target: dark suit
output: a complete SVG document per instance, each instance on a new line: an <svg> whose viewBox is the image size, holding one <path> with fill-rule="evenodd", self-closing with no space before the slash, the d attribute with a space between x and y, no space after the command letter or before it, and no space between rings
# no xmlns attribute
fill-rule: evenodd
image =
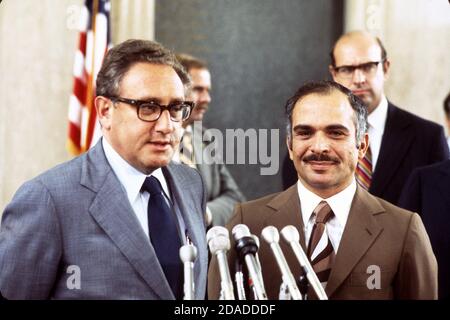
<svg viewBox="0 0 450 320"><path fill-rule="evenodd" d="M129 202L125 191L105 157L101 141L96 146L80 157L52 169L24 184L17 192L3 214L0 235L0 290L5 297L11 299L175 299L150 241L141 226ZM202 181L197 171L182 165L171 164L163 169L171 195L174 210L182 216L186 226L186 232L198 249L198 255L194 266L196 298L201 299L205 297L207 268L207 253L203 215L206 201ZM68 287L69 277L75 274L74 267L78 268L81 288Z"/></svg>
<svg viewBox="0 0 450 320"><path fill-rule="evenodd" d="M437 295L437 266L427 234L418 215L395 206L371 195L358 186L326 289L329 299L435 299ZM295 185L285 191L239 205L234 209L236 213L227 227L231 230L234 225L241 223L248 225L253 234L260 236L262 229L271 224L280 230L287 225L294 225L300 232L300 243L305 250L305 242L297 186ZM281 282L281 274L268 244L262 241L259 252L266 291L270 299L277 299ZM210 266L208 277L208 297L217 300L220 284L217 261L214 257ZM299 264L289 246L280 240L281 247L296 279L300 276ZM371 275L368 271L369 266L378 266L381 272L380 283L382 288L370 290L366 284ZM229 252L229 263L234 276L235 249Z"/></svg>
<svg viewBox="0 0 450 320"><path fill-rule="evenodd" d="M398 205L400 194L409 176L415 168L443 161L449 159L449 152L444 132L443 127L437 124L419 117L388 103L388 113L385 128L382 139L379 156L375 167L369 192L374 195L394 204ZM284 188L288 187L297 180L297 174L291 160L286 158L283 164L283 182Z"/></svg>
<svg viewBox="0 0 450 320"><path fill-rule="evenodd" d="M411 176L404 189L400 199L400 205L410 210L414 210L420 214L423 220L426 229L429 235L432 246L438 262L439 270L438 281L439 279L439 299L450 299L450 194L450 160L441 163L416 169Z"/></svg>
<svg viewBox="0 0 450 320"><path fill-rule="evenodd" d="M369 192L374 195L394 204L398 204L400 194L409 176L415 168L443 161L449 159L449 152L444 133L443 127L437 124L414 115L389 103L388 106L388 114L387 118L379 155L372 179L372 181Z"/></svg>

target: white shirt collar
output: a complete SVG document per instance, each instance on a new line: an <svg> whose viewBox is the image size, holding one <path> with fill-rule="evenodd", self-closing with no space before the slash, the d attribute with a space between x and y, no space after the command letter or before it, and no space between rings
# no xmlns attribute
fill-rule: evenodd
<svg viewBox="0 0 450 320"><path fill-rule="evenodd" d="M388 109L388 103L386 98L384 94L383 94L380 101L379 105L368 115L368 122L371 127L378 131L384 132L384 129L387 117Z"/></svg>
<svg viewBox="0 0 450 320"><path fill-rule="evenodd" d="M138 197L143 183L147 176L132 166L118 154L105 138L102 138L102 145L107 159L114 172L124 188L130 203L134 203ZM148 176L153 176L159 180L166 196L170 199L170 195L166 181L161 168L159 168L154 171Z"/></svg>
<svg viewBox="0 0 450 320"><path fill-rule="evenodd" d="M300 200L302 217L304 226L306 226L311 217L314 210L321 201L326 201L333 211L340 225L344 228L346 224L354 196L356 192L356 181L354 178L351 184L345 189L329 198L324 199L309 190L303 185L299 179L297 184L297 188Z"/></svg>

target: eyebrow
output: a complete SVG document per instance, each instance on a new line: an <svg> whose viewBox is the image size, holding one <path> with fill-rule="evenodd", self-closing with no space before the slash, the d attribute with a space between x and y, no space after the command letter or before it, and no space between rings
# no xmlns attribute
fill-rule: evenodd
<svg viewBox="0 0 450 320"><path fill-rule="evenodd" d="M311 127L312 126L299 124L297 125L294 127L293 126L293 131L308 130L314 129Z"/></svg>
<svg viewBox="0 0 450 320"><path fill-rule="evenodd" d="M136 100L150 102L155 102L159 104L161 104L161 98L151 97L143 97L145 98L135 99ZM187 100L180 97L176 97L171 99L170 100L169 104L180 102L183 102Z"/></svg>
<svg viewBox="0 0 450 320"><path fill-rule="evenodd" d="M325 130L341 130L347 132L349 132L349 129L346 127L342 125L338 124L333 124L325 127ZM308 130L314 130L314 128L312 126L308 125L297 124L293 129L293 131Z"/></svg>
<svg viewBox="0 0 450 320"><path fill-rule="evenodd" d="M328 130L341 130L347 132L349 132L349 129L346 127L342 125L338 124L332 124L334 125L330 125L325 128Z"/></svg>
<svg viewBox="0 0 450 320"><path fill-rule="evenodd" d="M370 61L358 64L348 65L335 66L337 67L335 68L352 68L364 66L370 64L378 63L382 62L381 60L379 61Z"/></svg>

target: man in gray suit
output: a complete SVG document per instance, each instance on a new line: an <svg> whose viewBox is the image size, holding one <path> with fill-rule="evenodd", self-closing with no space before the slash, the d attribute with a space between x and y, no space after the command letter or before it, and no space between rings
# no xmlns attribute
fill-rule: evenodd
<svg viewBox="0 0 450 320"><path fill-rule="evenodd" d="M202 126L202 120L209 107L211 100L210 92L211 88L211 76L206 62L190 55L186 54L178 54L177 58L191 77L192 83L192 87L189 94L189 99L195 103L195 107L192 112L190 118L183 122L184 134L181 144L182 149L180 155L180 161L198 170L202 176L207 190L207 200L206 215L211 218L210 224L224 226L229 220L233 212L234 206L237 202L245 201L245 198L239 189L235 181L225 165L216 159L212 159L211 155L207 152L203 152L206 146L210 143L212 138Z"/></svg>
<svg viewBox="0 0 450 320"><path fill-rule="evenodd" d="M104 136L91 150L73 160L58 166L25 183L18 191L3 213L0 235L0 292L7 299L182 299L183 271L178 249L184 244L192 242L197 248L197 258L194 264L196 299L204 298L206 285L207 253L203 213L206 201L203 183L198 172L182 165L171 163L171 159L180 139L181 123L189 117L193 104L185 101L185 90L191 81L172 53L155 41L129 40L111 49L107 54L97 78L95 105Z"/></svg>

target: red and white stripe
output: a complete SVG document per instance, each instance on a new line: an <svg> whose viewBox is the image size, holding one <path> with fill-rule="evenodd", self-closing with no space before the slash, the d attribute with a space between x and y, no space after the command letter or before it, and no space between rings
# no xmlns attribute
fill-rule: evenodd
<svg viewBox="0 0 450 320"><path fill-rule="evenodd" d="M68 140L68 149L70 153L77 155L89 149L98 140L101 135L100 127L98 123L94 104L95 94L95 83L97 74L100 69L102 62L106 52L110 47L109 36L109 17L110 5L109 0L86 0L80 16L80 31L78 48L75 55L73 74L74 78L73 91L70 97L68 119L69 117Z"/></svg>

